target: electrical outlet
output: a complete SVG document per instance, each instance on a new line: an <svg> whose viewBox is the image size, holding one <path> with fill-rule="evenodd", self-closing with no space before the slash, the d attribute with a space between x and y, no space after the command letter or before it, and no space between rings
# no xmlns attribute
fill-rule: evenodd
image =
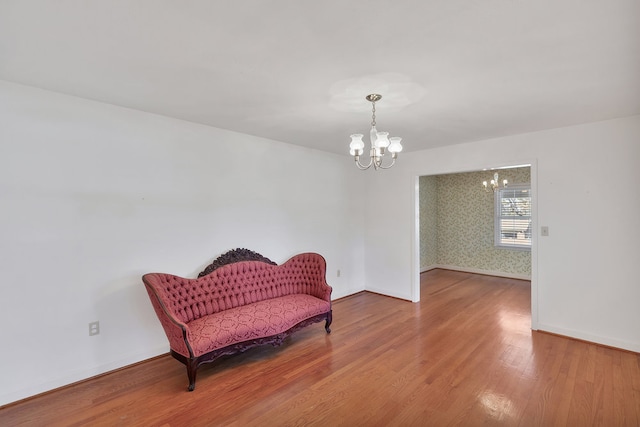
<svg viewBox="0 0 640 427"><path fill-rule="evenodd" d="M340 277L341 276L341 272L339 268L337 271L337 277Z"/></svg>
<svg viewBox="0 0 640 427"><path fill-rule="evenodd" d="M100 328L99 321L97 321L89 323L89 336L94 336L99 334L100 332Z"/></svg>
<svg viewBox="0 0 640 427"><path fill-rule="evenodd" d="M541 229L541 236L549 236L549 227L547 226L542 226Z"/></svg>

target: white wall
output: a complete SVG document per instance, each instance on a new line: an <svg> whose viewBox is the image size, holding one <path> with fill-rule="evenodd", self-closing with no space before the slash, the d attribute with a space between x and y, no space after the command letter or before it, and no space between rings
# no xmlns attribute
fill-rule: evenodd
<svg viewBox="0 0 640 427"><path fill-rule="evenodd" d="M536 237L533 276L536 326L541 329L640 352L640 285L635 268L639 259L640 167L640 116L404 154L392 170L359 172L348 158L0 81L0 244L1 300L0 405L166 352L168 345L139 279L144 272L158 271L193 277L218 254L235 247L248 247L280 262L301 251L318 251L328 259L328 281L334 288L333 298L366 289L406 299L418 299L414 291L419 269L417 238L417 181L419 175L433 175L532 162L532 183L539 224L550 226L550 237ZM88 337L88 322L101 321L101 335Z"/></svg>
<svg viewBox="0 0 640 427"><path fill-rule="evenodd" d="M2 273L0 379L0 405L169 351L168 345L139 277L146 272L157 271L193 277L216 256L237 246L252 249L280 263L299 252L314 251L324 255L328 264L328 281L334 288L333 299L364 289L363 227L356 220L364 215L358 190L366 177L354 168L349 158L18 85L0 81L0 269ZM100 320L101 335L88 337L88 322Z"/></svg>
<svg viewBox="0 0 640 427"><path fill-rule="evenodd" d="M640 282L637 268L640 258L638 217L640 210L640 116L625 118L416 152L401 156L395 169L371 178L367 210L369 227L380 219L394 222L370 230L365 238L366 288L407 299L417 299L413 286L418 278L419 258L415 241L416 225L415 187L418 176L477 170L487 167L532 163L532 184L537 220L533 256L533 321L538 329L640 352ZM549 226L549 237L539 237L539 225Z"/></svg>

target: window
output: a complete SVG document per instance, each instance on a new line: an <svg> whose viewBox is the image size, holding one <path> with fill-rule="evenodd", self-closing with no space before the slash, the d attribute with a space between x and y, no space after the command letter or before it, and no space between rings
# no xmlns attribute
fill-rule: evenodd
<svg viewBox="0 0 640 427"><path fill-rule="evenodd" d="M531 220L531 200L530 185L526 184L518 184L500 189L495 192L495 247L530 250L531 246L532 227Z"/></svg>

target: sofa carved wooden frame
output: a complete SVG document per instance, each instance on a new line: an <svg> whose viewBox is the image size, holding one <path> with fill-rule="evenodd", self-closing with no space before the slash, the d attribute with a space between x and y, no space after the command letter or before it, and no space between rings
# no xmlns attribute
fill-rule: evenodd
<svg viewBox="0 0 640 427"><path fill-rule="evenodd" d="M301 329L314 323L325 321L325 329L327 333L331 333L330 326L332 322L332 310L316 315L301 321L285 331L274 335L238 342L225 347L219 348L195 357L194 352L189 343L186 330L181 326L183 336L190 358L171 349L169 354L186 366L189 383L188 390L192 392L195 388L196 374L199 367L212 362L224 356L242 353L252 348L268 344L275 346L281 345L288 336ZM246 249L239 248L227 252L216 259L199 274L198 279L225 265L245 261L258 261L273 265L277 264L257 253Z"/></svg>

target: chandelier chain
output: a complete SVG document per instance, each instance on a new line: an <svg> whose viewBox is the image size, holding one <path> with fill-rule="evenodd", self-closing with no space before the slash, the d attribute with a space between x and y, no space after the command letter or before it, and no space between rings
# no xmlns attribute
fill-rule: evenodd
<svg viewBox="0 0 640 427"><path fill-rule="evenodd" d="M375 111L376 113L375 106L375 102L376 101L372 102L372 120L371 124L373 128L374 127L376 126L376 120Z"/></svg>

